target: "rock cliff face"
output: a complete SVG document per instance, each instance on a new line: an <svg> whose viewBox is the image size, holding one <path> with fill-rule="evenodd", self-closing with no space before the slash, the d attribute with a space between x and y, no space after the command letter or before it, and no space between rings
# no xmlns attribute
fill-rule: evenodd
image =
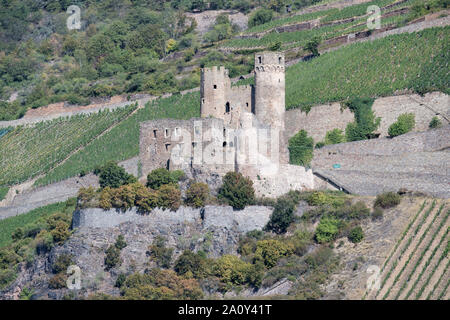
<svg viewBox="0 0 450 320"><path fill-rule="evenodd" d="M201 209L182 207L175 212L167 210L155 209L148 215L139 215L134 208L126 212L119 212L113 209L108 211L95 208L79 210L74 212L72 224L73 234L62 246L53 248L49 254L36 259L31 267L22 270L14 284L7 291L1 295L5 298L13 298L20 289L25 287L34 289L35 297L41 299L61 299L66 294L70 293L68 289L56 290L47 289L48 281L52 276L51 267L56 259L62 254L69 254L73 256L73 263L81 268L81 295L88 294L97 291L113 294L119 294L118 289L113 286L119 273L142 272L146 269L154 266L148 255L148 248L156 237L161 236L167 238L166 246L173 248L173 262L186 248L194 251L203 250L211 257L218 257L224 254L235 254L240 235L252 230L261 230L269 220L272 211L271 207L251 206L239 211L233 211L232 207L222 206L207 206ZM122 265L105 272L105 250L112 245L121 233L124 237L128 246L121 250Z"/></svg>

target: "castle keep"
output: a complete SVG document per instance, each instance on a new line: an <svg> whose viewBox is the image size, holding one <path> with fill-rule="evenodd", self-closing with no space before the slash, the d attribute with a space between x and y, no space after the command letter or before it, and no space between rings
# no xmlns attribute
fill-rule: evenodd
<svg viewBox="0 0 450 320"><path fill-rule="evenodd" d="M311 169L307 171L302 167L288 164L288 153L285 141L285 62L283 53L266 52L255 55L255 85L232 86L227 69L220 67L204 68L201 72L201 99L200 103L201 117L188 120L179 120L165 119L149 121L141 124L140 133L140 157L143 177L158 167L165 167L171 170L180 169L184 170L188 176L204 182L210 182L212 177L223 176L226 172L237 171L252 178L257 196L276 197L292 189L313 189L313 177Z"/></svg>

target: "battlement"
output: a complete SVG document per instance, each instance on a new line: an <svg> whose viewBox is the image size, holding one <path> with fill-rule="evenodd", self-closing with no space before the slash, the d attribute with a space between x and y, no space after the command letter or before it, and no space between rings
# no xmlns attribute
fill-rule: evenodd
<svg viewBox="0 0 450 320"><path fill-rule="evenodd" d="M203 68L201 69L201 73L209 76L213 75L229 76L229 71L223 66L212 66L214 67Z"/></svg>
<svg viewBox="0 0 450 320"><path fill-rule="evenodd" d="M263 52L255 55L255 71L262 66L266 67L267 66L271 66L276 68L275 69L275 70L279 70L275 67L282 66L284 72L285 58L284 53L274 52Z"/></svg>

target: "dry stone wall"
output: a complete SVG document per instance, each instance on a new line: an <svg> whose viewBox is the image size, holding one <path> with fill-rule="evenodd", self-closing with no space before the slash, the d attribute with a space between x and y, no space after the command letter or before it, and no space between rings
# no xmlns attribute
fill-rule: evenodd
<svg viewBox="0 0 450 320"><path fill-rule="evenodd" d="M381 123L377 132L383 136L387 136L389 126L396 121L399 115L405 113L415 113L416 126L413 131L424 131L428 129L429 123L434 116L438 116L444 124L449 123L450 115L450 96L439 92L434 92L425 95L424 97L414 94L407 94L396 96L377 98L373 104L372 109L377 117L381 117ZM325 137L327 131L337 128L344 131L348 123L354 121L354 115L350 110L346 109L342 110L340 103L331 103L333 104L320 105L313 107L308 113L304 112L299 109L293 109L286 111L285 117L286 135L289 138L296 134L299 130L304 129L312 136L315 142L322 141Z"/></svg>

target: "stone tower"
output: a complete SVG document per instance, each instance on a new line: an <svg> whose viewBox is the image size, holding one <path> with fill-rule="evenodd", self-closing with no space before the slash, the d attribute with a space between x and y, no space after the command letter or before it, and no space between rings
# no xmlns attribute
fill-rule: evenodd
<svg viewBox="0 0 450 320"><path fill-rule="evenodd" d="M259 121L275 128L279 128L282 132L284 129L285 97L285 59L283 53L273 52L263 52L255 55L255 114Z"/></svg>
<svg viewBox="0 0 450 320"><path fill-rule="evenodd" d="M224 66L218 67L215 66L211 68L205 68L201 70L201 81L200 85L201 97L201 116L202 118L210 116L221 119L228 110L226 110L227 106L227 96L231 86L231 81L229 77L228 71Z"/></svg>

